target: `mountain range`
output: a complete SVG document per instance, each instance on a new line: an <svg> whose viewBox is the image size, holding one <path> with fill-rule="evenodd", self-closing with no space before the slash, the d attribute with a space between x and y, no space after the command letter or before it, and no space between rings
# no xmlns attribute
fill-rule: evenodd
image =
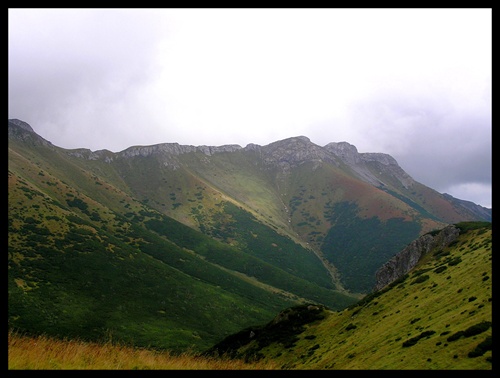
<svg viewBox="0 0 500 378"><path fill-rule="evenodd" d="M434 190L412 179L389 154L377 153L358 153L356 147L346 142L333 143L320 147L304 136L293 137L266 145L189 146L172 143L131 147L116 153L107 150L65 149L54 145L37 134L29 124L10 118L9 125L8 251L9 326L26 332L93 339L112 338L131 343L175 350L207 349L225 337L252 325L266 322L284 309L311 303L336 311L344 310L380 287L380 270L400 252L420 237L459 222L491 221L491 210Z"/></svg>

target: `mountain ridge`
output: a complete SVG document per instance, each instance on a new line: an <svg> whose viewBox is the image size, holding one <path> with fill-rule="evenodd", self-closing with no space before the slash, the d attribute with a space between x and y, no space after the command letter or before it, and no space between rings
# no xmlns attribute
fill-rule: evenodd
<svg viewBox="0 0 500 378"><path fill-rule="evenodd" d="M406 189L415 183L414 179L403 170L392 156L386 153L372 152L359 153L355 146L345 141L339 142L330 142L322 147L314 143L306 136L302 135L283 139L264 145L250 143L243 147L237 144L228 144L216 146L200 145L182 145L176 142L162 143L150 145L135 145L118 152L112 152L106 149L102 149L94 151L86 148L65 149L70 155L90 160L103 159L107 162L111 162L115 157L122 157L147 156L157 154L176 156L199 151L208 156L225 152L232 152L241 150L265 153L267 157L266 161L270 163L275 159L283 164L288 163L294 165L309 161L316 161L321 164L322 158L337 165L339 159L350 167L360 179L378 187L383 187L387 185L374 175L366 165L370 163L376 163L379 167L383 167L396 177ZM449 194L442 192L442 196L470 212L477 213L486 220L491 220L491 208L487 208L470 201L456 198ZM51 142L38 135L30 125L18 119L10 119L9 121L27 131L35 134L43 144L53 145ZM300 143L306 147L305 151L297 147ZM325 151L331 153L334 157L321 153ZM178 167L173 163L174 168Z"/></svg>

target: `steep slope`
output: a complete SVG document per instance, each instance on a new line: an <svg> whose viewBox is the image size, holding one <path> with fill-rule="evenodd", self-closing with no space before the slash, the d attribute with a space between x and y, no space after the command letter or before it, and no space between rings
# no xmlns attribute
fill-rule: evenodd
<svg viewBox="0 0 500 378"><path fill-rule="evenodd" d="M397 278L343 311L331 311L321 306L310 304L295 306L279 313L272 321L262 326L246 328L226 338L205 352L205 355L221 355L279 362L282 369L309 369L420 370L424 369L475 370L492 370L492 243L491 222L463 222L453 227L458 233L447 230L426 235L426 241L421 241L418 262Z"/></svg>

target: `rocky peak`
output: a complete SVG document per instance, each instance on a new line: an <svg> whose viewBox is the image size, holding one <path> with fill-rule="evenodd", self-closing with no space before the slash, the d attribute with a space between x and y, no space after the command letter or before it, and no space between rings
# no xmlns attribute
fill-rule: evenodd
<svg viewBox="0 0 500 378"><path fill-rule="evenodd" d="M27 131L35 133L31 126L27 123L18 119L8 119L9 125L12 124L17 126Z"/></svg>
<svg viewBox="0 0 500 378"><path fill-rule="evenodd" d="M391 156L387 154L383 153L362 153L361 156L362 161L366 163L370 163L377 166L379 174L384 174L395 178L401 183L403 187L407 189L411 187L414 183L413 178L406 173L398 164L396 160Z"/></svg>
<svg viewBox="0 0 500 378"><path fill-rule="evenodd" d="M325 149L330 152L337 156L348 165L352 165L359 164L361 160L357 148L353 145L352 145L347 142L332 142L324 146Z"/></svg>
<svg viewBox="0 0 500 378"><path fill-rule="evenodd" d="M182 145L175 143L163 143L149 146L136 146L130 147L119 153L120 156L128 158L136 156L142 156L144 157L156 154L177 156L183 154L193 152L201 152L209 156L216 153L229 152L234 152L243 148L236 144L217 146L209 146L201 145L203 146Z"/></svg>
<svg viewBox="0 0 500 378"><path fill-rule="evenodd" d="M118 153L119 156L125 158L131 158L136 156L140 156L145 157L156 154L167 155L179 155L185 153L192 152L196 151L196 147L187 145L180 145L177 143L164 143L160 144L145 146L133 146L126 149Z"/></svg>
<svg viewBox="0 0 500 378"><path fill-rule="evenodd" d="M136 146L130 147L125 150L118 153L119 158L132 158L138 156L145 157L154 156L165 166L175 169L180 168L180 164L177 158L179 155L194 152L200 152L208 156L210 156L216 153L229 152L234 152L243 148L237 144L218 146L204 146L181 145L177 143L163 143L149 146Z"/></svg>
<svg viewBox="0 0 500 378"><path fill-rule="evenodd" d="M103 149L104 150L91 151L90 149L82 148L74 149L66 151L68 155L83 159L90 160L103 160L108 163L114 160L115 154L109 150Z"/></svg>
<svg viewBox="0 0 500 378"><path fill-rule="evenodd" d="M52 144L48 141L37 134L28 123L21 121L17 119L8 119L8 134L9 138L13 138L19 140L32 143L36 145L41 145L53 148Z"/></svg>
<svg viewBox="0 0 500 378"><path fill-rule="evenodd" d="M336 163L331 155L321 147L311 142L310 139L304 136L299 136L278 141L267 145L262 148L264 162L268 164L277 164L284 167L295 167L307 161L313 161L317 163L327 160Z"/></svg>
<svg viewBox="0 0 500 378"><path fill-rule="evenodd" d="M385 184L376 177L367 166L364 157L366 154L360 154L355 146L345 142L332 142L323 147L328 151L342 160L352 171L355 174L362 180L375 186L384 186ZM374 154L367 154L370 155L376 155Z"/></svg>
<svg viewBox="0 0 500 378"><path fill-rule="evenodd" d="M249 143L244 149L246 151L252 151L261 152L262 148L262 146L253 143Z"/></svg>
<svg viewBox="0 0 500 378"><path fill-rule="evenodd" d="M366 182L378 187L383 187L387 185L381 179L382 174L396 178L406 188L412 185L414 181L398 164L396 160L390 155L382 153L359 153L356 147L346 142L331 142L324 147L326 150L340 158L359 178Z"/></svg>
<svg viewBox="0 0 500 378"><path fill-rule="evenodd" d="M276 151L282 151L284 150L296 152L300 150L306 149L316 145L311 142L310 139L304 136L298 136L296 137L292 137L277 141L264 146L265 151L269 153L273 153Z"/></svg>
<svg viewBox="0 0 500 378"><path fill-rule="evenodd" d="M206 155L210 156L217 153L232 152L234 152L242 149L243 148L239 145L235 144L229 144L231 145L213 146L205 146L205 145L197 147L197 150L202 152Z"/></svg>
<svg viewBox="0 0 500 378"><path fill-rule="evenodd" d="M396 160L391 156L387 154L381 153L361 153L360 155L362 160L366 162L374 161L387 166L392 165L399 166Z"/></svg>

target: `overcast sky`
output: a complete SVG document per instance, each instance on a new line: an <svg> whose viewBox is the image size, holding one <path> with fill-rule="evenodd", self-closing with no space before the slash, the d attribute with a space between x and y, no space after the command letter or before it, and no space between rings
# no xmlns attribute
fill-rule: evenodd
<svg viewBox="0 0 500 378"><path fill-rule="evenodd" d="M492 193L492 8L426 9L167 9L9 9L8 13L8 117L26 121L42 137L63 148L107 149L117 153L131 146L175 142L185 145L259 144L263 146L278 140L303 135L319 146L344 141L356 146L359 152L377 152L391 154L408 174L421 183L443 193L490 208Z"/></svg>

